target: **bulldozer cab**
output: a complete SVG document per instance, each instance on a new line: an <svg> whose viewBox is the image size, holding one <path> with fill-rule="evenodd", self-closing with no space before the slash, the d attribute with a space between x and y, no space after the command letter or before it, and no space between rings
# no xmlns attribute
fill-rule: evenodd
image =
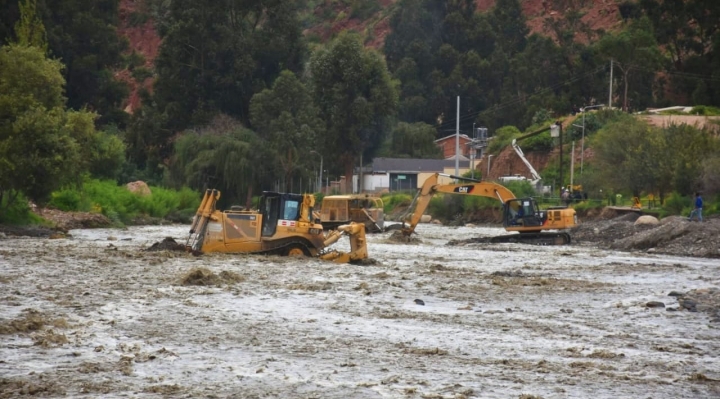
<svg viewBox="0 0 720 399"><path fill-rule="evenodd" d="M535 200L531 198L520 198L518 199L511 199L505 203L504 210L503 223L505 227L525 227L542 226L545 221L545 213L540 211Z"/></svg>
<svg viewBox="0 0 720 399"><path fill-rule="evenodd" d="M260 201L259 208L262 215L262 237L270 237L275 236L278 224L287 223L299 220L301 215L300 208L303 202L303 196L298 194L293 194L270 192L264 192Z"/></svg>

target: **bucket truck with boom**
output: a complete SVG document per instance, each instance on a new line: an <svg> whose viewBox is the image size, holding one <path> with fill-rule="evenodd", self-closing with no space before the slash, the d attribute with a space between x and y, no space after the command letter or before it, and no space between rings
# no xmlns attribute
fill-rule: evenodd
<svg viewBox="0 0 720 399"><path fill-rule="evenodd" d="M542 194L551 193L551 186L542 186L542 179L537 171L527 159L517 142L536 135L537 135L546 131L551 130L549 126L513 139L511 145L516 153L527 167L529 170L532 178L530 182L537 192ZM524 179L518 179L518 176L504 176L499 178L500 182L507 182L517 180L526 180Z"/></svg>

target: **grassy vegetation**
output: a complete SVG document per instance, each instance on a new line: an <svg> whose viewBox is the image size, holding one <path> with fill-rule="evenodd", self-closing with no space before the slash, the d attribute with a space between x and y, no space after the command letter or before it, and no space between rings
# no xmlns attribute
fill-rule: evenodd
<svg viewBox="0 0 720 399"><path fill-rule="evenodd" d="M152 195L144 196L132 193L122 186L118 186L113 180L87 180L81 190L69 188L53 193L49 206L66 211L100 212L116 223L121 224L129 223L138 216L148 216L158 218L168 218L172 220L181 220L188 219L195 213L200 202L200 194L187 188L178 191L156 187L150 187Z"/></svg>
<svg viewBox="0 0 720 399"><path fill-rule="evenodd" d="M402 192L397 193L387 194L381 197L384 204L384 210L385 214L392 213L396 208L401 207L406 207L410 205L412 201L414 193L412 195L408 193Z"/></svg>
<svg viewBox="0 0 720 399"><path fill-rule="evenodd" d="M24 225L45 225L50 226L42 218L31 212L27 199L20 195L10 206L7 206L7 198L3 198L2 204L0 204L0 224L21 226Z"/></svg>

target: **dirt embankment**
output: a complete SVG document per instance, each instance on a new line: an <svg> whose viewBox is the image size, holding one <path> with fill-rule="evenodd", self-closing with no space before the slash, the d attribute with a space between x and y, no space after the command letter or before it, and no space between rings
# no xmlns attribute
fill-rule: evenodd
<svg viewBox="0 0 720 399"><path fill-rule="evenodd" d="M574 243L582 245L591 245L606 249L613 249L627 251L644 251L661 254L710 258L720 258L720 219L716 217L707 218L701 223L696 221L690 222L686 217L678 216L671 216L658 221L654 221L646 216L640 221L640 213L630 213L623 215L619 215L608 208L594 219L584 222L571 230Z"/></svg>

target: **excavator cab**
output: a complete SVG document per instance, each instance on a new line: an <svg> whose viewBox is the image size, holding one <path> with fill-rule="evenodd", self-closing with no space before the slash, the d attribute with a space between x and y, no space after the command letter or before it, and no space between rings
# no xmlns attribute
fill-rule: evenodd
<svg viewBox="0 0 720 399"><path fill-rule="evenodd" d="M509 199L504 205L504 210L503 223L506 228L519 227L529 228L542 226L545 222L547 218L546 212L540 211L535 200L531 198Z"/></svg>

